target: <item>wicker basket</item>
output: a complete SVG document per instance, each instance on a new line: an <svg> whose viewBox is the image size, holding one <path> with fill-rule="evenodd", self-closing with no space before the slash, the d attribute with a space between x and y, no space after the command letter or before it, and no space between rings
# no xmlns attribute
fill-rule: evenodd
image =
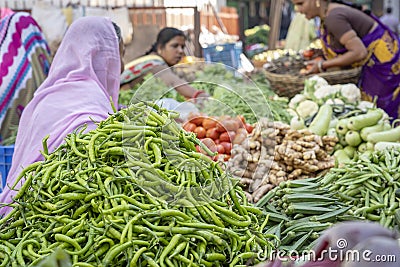
<svg viewBox="0 0 400 267"><path fill-rule="evenodd" d="M270 72L266 70L265 74L271 85L271 89L280 96L287 97L292 97L297 94L301 92L304 88L304 80L314 75L304 76L298 75L298 76L286 74L278 74ZM353 83L357 84L361 73L361 67L346 70L332 71L317 74L326 80L330 85L339 84Z"/></svg>

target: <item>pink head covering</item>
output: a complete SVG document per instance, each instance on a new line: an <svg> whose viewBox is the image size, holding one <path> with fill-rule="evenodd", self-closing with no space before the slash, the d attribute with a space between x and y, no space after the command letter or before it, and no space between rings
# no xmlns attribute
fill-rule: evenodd
<svg viewBox="0 0 400 267"><path fill-rule="evenodd" d="M0 8L0 19L2 19L7 16L14 13L15 12L11 9L6 7L4 8Z"/></svg>
<svg viewBox="0 0 400 267"><path fill-rule="evenodd" d="M113 112L109 98L112 97L114 106L117 106L118 99L120 72L120 61L118 37L110 19L99 17L86 17L76 20L67 31L51 65L48 77L36 91L33 99L23 111L17 135L11 169L7 178L7 184L0 196L0 203L10 203L16 192L9 189L22 169L34 162L44 159L39 152L42 148L42 140L46 135L50 135L47 142L50 153L62 143L67 134L72 133L79 125L88 124L88 130L96 128L95 124L90 120L99 121L106 119ZM9 212L10 208L6 207L0 210L0 214ZM20 187L21 183L16 187Z"/></svg>

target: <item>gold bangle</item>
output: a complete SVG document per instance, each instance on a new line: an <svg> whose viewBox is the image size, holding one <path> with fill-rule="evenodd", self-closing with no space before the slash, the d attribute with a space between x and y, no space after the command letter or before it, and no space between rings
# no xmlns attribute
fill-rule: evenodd
<svg viewBox="0 0 400 267"><path fill-rule="evenodd" d="M317 66L320 73L324 72L326 70L324 70L322 65L323 65L324 60L320 60L320 62L319 60Z"/></svg>

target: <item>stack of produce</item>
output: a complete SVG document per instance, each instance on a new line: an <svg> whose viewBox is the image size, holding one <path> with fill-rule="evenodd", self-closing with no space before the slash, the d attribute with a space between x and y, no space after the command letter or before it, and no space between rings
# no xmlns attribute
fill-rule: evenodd
<svg viewBox="0 0 400 267"><path fill-rule="evenodd" d="M300 94L295 95L290 101L288 105L290 113L296 117L304 121L306 126L309 125L313 118L317 113L322 105L327 104L331 105L333 109L332 127L334 127L337 122L334 118L342 117L351 112L351 114L356 115L358 109L358 113L365 111L368 108L373 108L373 103L365 101L361 101L361 90L354 84L347 84L329 85L327 81L321 77L316 75L306 80L305 81L304 91Z"/></svg>
<svg viewBox="0 0 400 267"><path fill-rule="evenodd" d="M221 160L225 161L229 160L231 153L232 145L242 143L247 139L247 134L252 132L253 128L250 124L246 123L244 117L240 116L233 118L228 116L216 117L207 116L199 114L192 114L189 120L183 124L183 127L186 131L195 133L197 137L211 149L211 151L219 153L213 158L216 160ZM201 148L197 146L198 152L201 152Z"/></svg>
<svg viewBox="0 0 400 267"><path fill-rule="evenodd" d="M331 192L337 192L336 196L342 201L349 205L353 205L352 213L357 216L362 216L369 220L375 221L386 227L393 228L395 224L400 225L400 213L399 206L400 198L394 193L400 186L400 175L399 170L400 151L394 149L386 150L370 152L360 155L359 160L347 162L342 168L333 168L322 180L323 186Z"/></svg>
<svg viewBox="0 0 400 267"><path fill-rule="evenodd" d="M264 208L268 216L268 221L266 225L269 227L266 233L276 235L280 241L278 247L279 251L297 251L298 253L310 251L317 239L323 231L335 223L340 221L358 219L357 217L348 215L351 206L345 204L335 197L327 189L323 189L318 177L300 180L283 182L265 195L255 206Z"/></svg>
<svg viewBox="0 0 400 267"><path fill-rule="evenodd" d="M373 151L375 143L382 141L400 141L400 135L391 134L391 132L399 131L399 129L392 129L387 119L388 117L384 111L380 109L372 108L367 113L349 117L338 120L338 122L333 133L340 139L335 149L335 155L339 163L342 164L349 161L357 156L357 152ZM385 137L394 138L389 140Z"/></svg>
<svg viewBox="0 0 400 267"><path fill-rule="evenodd" d="M240 177L242 182L246 187L250 201L257 202L267 192L275 186L284 181L300 179L307 177L315 177L325 171L333 167L335 163L334 158L329 155L337 141L337 137L325 136L322 137L307 130L291 130L289 125L278 122L271 122L266 119L262 119L256 125L247 142L240 145L235 145L231 153L231 159L228 164L227 170L231 172L234 176Z"/></svg>
<svg viewBox="0 0 400 267"><path fill-rule="evenodd" d="M278 97L271 89L263 74L257 73L252 75L251 79L237 72L233 73L226 70L222 65L215 65L205 67L203 72L199 73L197 78L191 85L196 88L207 92L213 97L200 109L203 113L215 116L222 116L227 115L233 117L240 115L244 116L247 123L254 124L260 118L265 117L269 117L273 120L278 121L289 122L292 116L286 111L288 100L287 98Z"/></svg>
<svg viewBox="0 0 400 267"><path fill-rule="evenodd" d="M119 90L119 97L118 101L120 105L127 106L133 103L136 103L142 101L149 101L154 102L160 99L165 98L171 98L181 102L185 101L185 98L181 95L174 89L166 85L164 81L159 78L155 75L151 74L147 74L144 78L143 82L137 84L129 90Z"/></svg>
<svg viewBox="0 0 400 267"><path fill-rule="evenodd" d="M79 129L65 138L65 142L49 155L45 140L43 152L46 161L34 163L23 170L18 179L25 178L25 182L14 198L13 209L9 214L0 220L0 263L4 266L11 264L21 266L34 265L58 248L64 249L72 258L74 266L166 266L194 266L233 265L257 262L256 252L261 246L272 247L271 243L264 234L258 219L266 220L261 210L249 204L241 188L233 185L231 177L225 174L217 163L195 150L195 144L202 145L193 135L182 130L173 119L178 115L152 104L138 103L110 116L107 120L99 122L96 129L85 133L85 128Z"/></svg>

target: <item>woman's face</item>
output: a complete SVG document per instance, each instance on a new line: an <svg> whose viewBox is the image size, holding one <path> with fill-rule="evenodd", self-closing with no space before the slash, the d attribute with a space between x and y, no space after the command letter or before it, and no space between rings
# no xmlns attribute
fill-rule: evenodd
<svg viewBox="0 0 400 267"><path fill-rule="evenodd" d="M125 54L125 47L122 40L121 42L120 40L119 45L119 50L120 58L121 70L121 74L123 73L124 69L124 60L123 58Z"/></svg>
<svg viewBox="0 0 400 267"><path fill-rule="evenodd" d="M173 38L168 42L167 42L163 48L159 48L158 53L170 67L176 64L181 60L184 55L185 39L183 36L177 36Z"/></svg>
<svg viewBox="0 0 400 267"><path fill-rule="evenodd" d="M319 15L319 8L317 7L316 2L319 0L292 0L293 3L296 7L297 11L305 15L307 19L311 19Z"/></svg>

